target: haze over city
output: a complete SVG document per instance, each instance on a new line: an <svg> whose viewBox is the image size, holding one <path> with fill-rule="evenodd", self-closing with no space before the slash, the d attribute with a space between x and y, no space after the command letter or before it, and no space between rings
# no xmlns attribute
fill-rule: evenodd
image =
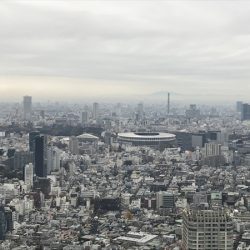
<svg viewBox="0 0 250 250"><path fill-rule="evenodd" d="M0 235L0 250L250 250L250 33L250 1L183 0L0 0Z"/></svg>
<svg viewBox="0 0 250 250"><path fill-rule="evenodd" d="M1 100L6 101L12 100L20 101L20 96L28 94L33 96L37 100L58 100L77 101L83 98L91 100L98 98L105 100L148 100L164 99L165 95L161 96L153 94L159 92L171 92L177 101L214 102L234 102L236 97L247 101L250 97L249 93L250 63L250 35L249 21L250 2L244 1L62 1L33 1L14 0L10 1L1 1L0 10L0 91L2 95Z"/></svg>

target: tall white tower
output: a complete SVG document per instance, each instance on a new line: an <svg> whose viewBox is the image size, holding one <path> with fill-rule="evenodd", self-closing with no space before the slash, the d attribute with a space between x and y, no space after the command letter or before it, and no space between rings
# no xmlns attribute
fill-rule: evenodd
<svg viewBox="0 0 250 250"><path fill-rule="evenodd" d="M47 161L47 174L50 174L51 172L58 171L60 170L61 156L61 150L56 147L50 146L49 148L48 146Z"/></svg>
<svg viewBox="0 0 250 250"><path fill-rule="evenodd" d="M25 166L24 180L26 185L30 188L33 186L33 175L34 171L33 168L34 168L32 163L30 163Z"/></svg>

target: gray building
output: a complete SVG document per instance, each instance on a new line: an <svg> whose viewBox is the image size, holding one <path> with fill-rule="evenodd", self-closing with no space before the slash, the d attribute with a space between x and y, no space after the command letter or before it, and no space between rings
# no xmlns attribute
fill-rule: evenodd
<svg viewBox="0 0 250 250"><path fill-rule="evenodd" d="M89 121L89 118L88 111L84 111L82 112L81 123L82 125L86 125Z"/></svg>
<svg viewBox="0 0 250 250"><path fill-rule="evenodd" d="M204 146L206 142L206 134L204 133L195 133L193 134L192 135L192 147L194 148L198 147L200 148L204 147Z"/></svg>
<svg viewBox="0 0 250 250"><path fill-rule="evenodd" d="M184 250L233 250L233 224L231 219L226 211L221 209L213 210L203 210L195 209L193 210L188 210L184 211L183 216L183 235L182 244Z"/></svg>
<svg viewBox="0 0 250 250"><path fill-rule="evenodd" d="M96 120L98 119L99 115L99 104L95 102L94 104L93 102L93 119Z"/></svg>
<svg viewBox="0 0 250 250"><path fill-rule="evenodd" d="M31 120L32 108L32 97L30 96L24 96L23 99L23 110L24 120Z"/></svg>
<svg viewBox="0 0 250 250"><path fill-rule="evenodd" d="M246 120L250 120L250 105L246 103L244 103L243 105L242 103L241 114L241 119L242 121Z"/></svg>
<svg viewBox="0 0 250 250"><path fill-rule="evenodd" d="M156 194L156 203L157 209L172 209L170 210L174 209L175 205L175 199L174 194L170 192L161 191Z"/></svg>

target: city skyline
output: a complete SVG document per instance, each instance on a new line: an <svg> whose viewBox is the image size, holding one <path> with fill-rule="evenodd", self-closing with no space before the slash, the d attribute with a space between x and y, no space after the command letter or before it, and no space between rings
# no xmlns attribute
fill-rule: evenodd
<svg viewBox="0 0 250 250"><path fill-rule="evenodd" d="M250 2L243 0L236 1L194 0L39 0L1 0L0 5L0 237L0 249L9 250L114 250L160 250L164 249L181 250L250 250L250 244L250 63Z"/></svg>

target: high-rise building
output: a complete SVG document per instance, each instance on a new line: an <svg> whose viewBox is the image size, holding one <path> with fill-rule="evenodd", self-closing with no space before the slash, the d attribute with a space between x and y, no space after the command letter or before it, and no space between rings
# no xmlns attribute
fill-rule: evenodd
<svg viewBox="0 0 250 250"><path fill-rule="evenodd" d="M222 153L221 146L220 144L210 143L206 143L205 145L203 158L204 162L203 163L211 167L217 167L224 164L225 163L225 159Z"/></svg>
<svg viewBox="0 0 250 250"><path fill-rule="evenodd" d="M99 104L95 102L94 104L93 102L93 119L96 120L98 118L99 114Z"/></svg>
<svg viewBox="0 0 250 250"><path fill-rule="evenodd" d="M117 117L120 117L121 115L121 110L122 106L121 103L117 103L115 107L115 113Z"/></svg>
<svg viewBox="0 0 250 250"><path fill-rule="evenodd" d="M0 240L5 240L6 230L7 232L7 226L5 212L4 206L1 203L0 208Z"/></svg>
<svg viewBox="0 0 250 250"><path fill-rule="evenodd" d="M168 192L164 191L161 191L156 194L156 203L157 209L174 209L175 205L175 198L173 193Z"/></svg>
<svg viewBox="0 0 250 250"><path fill-rule="evenodd" d="M13 225L14 227L13 222L13 214L11 209L9 208L11 207L4 207L5 211L6 225L7 232L8 230L9 232L13 230Z"/></svg>
<svg viewBox="0 0 250 250"><path fill-rule="evenodd" d="M29 148L30 152L34 152L35 150L35 138L40 135L40 132L38 131L33 131L29 133Z"/></svg>
<svg viewBox="0 0 250 250"><path fill-rule="evenodd" d="M31 188L32 186L33 188L33 171L34 173L33 168L34 168L32 163L30 163L25 166L24 175L24 180L26 185Z"/></svg>
<svg viewBox="0 0 250 250"><path fill-rule="evenodd" d="M86 125L88 122L88 117L89 119L88 114L88 112L87 111L83 111L82 114L82 115L81 119L82 117L81 121L82 125Z"/></svg>
<svg viewBox="0 0 250 250"><path fill-rule="evenodd" d="M184 250L233 250L233 225L232 220L225 210L221 209L213 210L208 210L195 209L191 210L185 210L183 214L183 226L182 241Z"/></svg>
<svg viewBox="0 0 250 250"><path fill-rule="evenodd" d="M32 110L32 97L30 96L24 96L23 99L23 108L24 120L29 120L27 121L31 120Z"/></svg>
<svg viewBox="0 0 250 250"><path fill-rule="evenodd" d="M47 174L49 175L51 173L53 166L54 151L53 146L48 146L47 151Z"/></svg>
<svg viewBox="0 0 250 250"><path fill-rule="evenodd" d="M69 143L69 149L72 154L79 154L79 142L77 137L73 136L71 138L70 136Z"/></svg>
<svg viewBox="0 0 250 250"><path fill-rule="evenodd" d="M139 104L138 102L137 109L138 113L142 114L144 111L143 103L141 101Z"/></svg>
<svg viewBox="0 0 250 250"><path fill-rule="evenodd" d="M138 119L142 119L144 116L144 107L142 102L140 102L137 106L137 111Z"/></svg>
<svg viewBox="0 0 250 250"><path fill-rule="evenodd" d="M250 105L246 103L244 103L243 105L242 103L241 114L241 119L242 121L246 120L250 120Z"/></svg>
<svg viewBox="0 0 250 250"><path fill-rule="evenodd" d="M16 151L13 158L13 165L15 170L21 170L23 171L26 164L27 164L33 161L33 153L28 151Z"/></svg>
<svg viewBox="0 0 250 250"><path fill-rule="evenodd" d="M168 98L167 109L167 113L169 116L170 112L170 93L168 93Z"/></svg>
<svg viewBox="0 0 250 250"><path fill-rule="evenodd" d="M47 139L45 135L42 135L35 137L35 156L34 154L35 162L35 172L36 176L41 177L46 177L47 175Z"/></svg>
<svg viewBox="0 0 250 250"><path fill-rule="evenodd" d="M58 171L60 170L61 160L61 150L56 147L50 146L49 148L48 146L47 157L47 174L50 174L51 172Z"/></svg>

